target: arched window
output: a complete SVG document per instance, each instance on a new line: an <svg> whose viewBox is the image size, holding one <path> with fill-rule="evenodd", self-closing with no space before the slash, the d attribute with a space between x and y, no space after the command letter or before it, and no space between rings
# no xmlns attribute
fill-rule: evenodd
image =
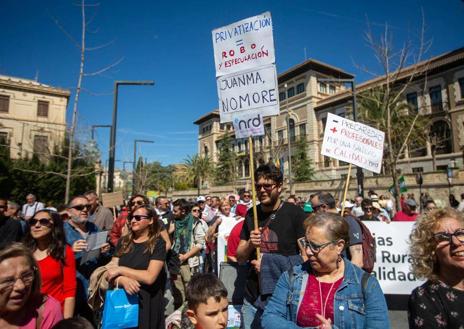
<svg viewBox="0 0 464 329"><path fill-rule="evenodd" d="M290 118L288 121L289 128L288 126L289 132L289 137L291 142L295 142L295 123L294 119Z"/></svg>
<svg viewBox="0 0 464 329"><path fill-rule="evenodd" d="M204 145L204 156L207 157L209 156L209 150L207 145Z"/></svg>
<svg viewBox="0 0 464 329"><path fill-rule="evenodd" d="M249 159L247 158L243 160L244 168L244 177L249 177L250 173L249 168Z"/></svg>
<svg viewBox="0 0 464 329"><path fill-rule="evenodd" d="M432 148L435 148L435 154L444 154L451 153L452 151L451 130L449 124L445 120L441 120L433 123L430 129L430 133L429 134Z"/></svg>

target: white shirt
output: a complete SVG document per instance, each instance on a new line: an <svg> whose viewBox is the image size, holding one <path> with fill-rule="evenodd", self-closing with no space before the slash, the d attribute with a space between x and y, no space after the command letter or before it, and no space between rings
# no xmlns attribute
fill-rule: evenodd
<svg viewBox="0 0 464 329"><path fill-rule="evenodd" d="M27 204L27 203L23 205L22 210L22 214L24 218L30 218L38 211L44 209L44 207L43 203L36 201L31 205Z"/></svg>

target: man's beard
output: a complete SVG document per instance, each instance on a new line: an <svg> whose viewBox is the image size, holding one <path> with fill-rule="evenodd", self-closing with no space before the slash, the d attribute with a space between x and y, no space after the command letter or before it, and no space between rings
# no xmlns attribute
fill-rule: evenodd
<svg viewBox="0 0 464 329"><path fill-rule="evenodd" d="M83 223L87 222L88 218L85 218L85 219L78 216L71 216L71 220L76 224L85 224Z"/></svg>

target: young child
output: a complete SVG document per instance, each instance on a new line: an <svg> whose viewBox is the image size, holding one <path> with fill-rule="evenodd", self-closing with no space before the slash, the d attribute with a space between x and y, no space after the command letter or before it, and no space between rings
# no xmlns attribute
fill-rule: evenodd
<svg viewBox="0 0 464 329"><path fill-rule="evenodd" d="M186 290L187 312L187 316L196 329L223 329L227 327L228 317L228 308L227 291L224 285L214 274L208 273L194 275L193 276Z"/></svg>

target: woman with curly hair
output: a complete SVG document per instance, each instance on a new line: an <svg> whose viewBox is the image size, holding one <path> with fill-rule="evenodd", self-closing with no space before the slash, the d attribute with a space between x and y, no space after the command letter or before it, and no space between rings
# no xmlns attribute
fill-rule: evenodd
<svg viewBox="0 0 464 329"><path fill-rule="evenodd" d="M161 238L158 217L154 209L146 205L141 205L132 211L128 219L130 225L128 234L123 236L118 244L115 255L111 263L117 266L108 265L108 279L113 281L115 285L123 287L128 294L138 294L139 300L139 328L164 328L164 306L163 297L166 280L166 274L163 268L166 255L165 245L165 241Z"/></svg>
<svg viewBox="0 0 464 329"><path fill-rule="evenodd" d="M71 318L74 314L76 290L76 270L75 259L72 247L66 244L62 219L58 213L47 209L43 209L36 212L29 221L29 229L24 238L24 244L31 250L36 261L37 261L42 280L41 293L52 296L61 303L63 312L64 318Z"/></svg>
<svg viewBox="0 0 464 329"><path fill-rule="evenodd" d="M413 273L419 278L427 279L427 282L413 291L409 299L408 314L410 328L462 328L464 321L464 215L451 208L431 210L419 218L410 236L410 250Z"/></svg>

